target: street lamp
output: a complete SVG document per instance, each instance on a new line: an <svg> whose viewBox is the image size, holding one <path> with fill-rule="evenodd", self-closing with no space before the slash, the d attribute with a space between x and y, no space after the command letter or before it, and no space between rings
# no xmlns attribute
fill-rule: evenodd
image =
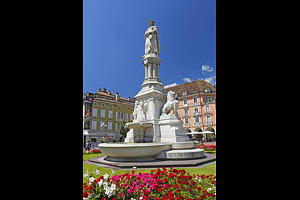
<svg viewBox="0 0 300 200"><path fill-rule="evenodd" d="M100 122L100 128L101 130L105 130L105 129L107 126L104 122ZM102 133L102 141L104 141L104 138Z"/></svg>

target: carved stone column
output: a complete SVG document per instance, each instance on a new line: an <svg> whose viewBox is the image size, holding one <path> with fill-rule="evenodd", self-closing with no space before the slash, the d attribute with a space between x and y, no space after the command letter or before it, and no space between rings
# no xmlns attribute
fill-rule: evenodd
<svg viewBox="0 0 300 200"><path fill-rule="evenodd" d="M145 69L145 79L149 78L148 77L148 66L146 65L144 65Z"/></svg>
<svg viewBox="0 0 300 200"><path fill-rule="evenodd" d="M156 77L157 69L156 71L157 66L154 62L153 65L153 78L157 78L157 75Z"/></svg>
<svg viewBox="0 0 300 200"><path fill-rule="evenodd" d="M148 78L152 78L152 74L153 76L152 71L152 63L149 63L148 66Z"/></svg>

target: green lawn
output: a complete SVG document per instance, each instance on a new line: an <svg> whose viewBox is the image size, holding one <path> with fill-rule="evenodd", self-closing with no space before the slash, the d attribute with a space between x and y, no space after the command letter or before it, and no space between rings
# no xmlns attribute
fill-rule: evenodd
<svg viewBox="0 0 300 200"><path fill-rule="evenodd" d="M212 164L201 168L175 168L178 169L184 169L191 174L211 174L216 175L216 164ZM88 169L89 175L97 169L99 170L101 175L105 174L106 173L110 175L111 177L112 173L112 170L108 168L104 168L89 164L83 163L83 174L85 174ZM89 159L103 155L104 154L89 154L87 155L83 155L83 160L85 161ZM147 173L151 172L152 169L134 169L135 172L138 173ZM128 169L124 170L114 170L115 174L124 174L127 172L131 172L132 170L133 169ZM84 177L83 182L87 182L87 178L85 178Z"/></svg>
<svg viewBox="0 0 300 200"><path fill-rule="evenodd" d="M205 151L206 153L210 153L211 154L216 155L216 151Z"/></svg>

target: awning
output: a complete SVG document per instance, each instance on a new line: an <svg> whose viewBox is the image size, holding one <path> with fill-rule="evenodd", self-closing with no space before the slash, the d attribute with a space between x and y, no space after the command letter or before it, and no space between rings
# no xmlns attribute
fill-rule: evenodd
<svg viewBox="0 0 300 200"><path fill-rule="evenodd" d="M202 133L207 134L211 134L215 132L210 131L203 131Z"/></svg>
<svg viewBox="0 0 300 200"><path fill-rule="evenodd" d="M215 132L208 131L204 131L202 132L194 132L186 133L190 135L199 134L203 134L201 135L206 134L211 134Z"/></svg>
<svg viewBox="0 0 300 200"><path fill-rule="evenodd" d="M83 135L89 135L88 130L83 130Z"/></svg>
<svg viewBox="0 0 300 200"><path fill-rule="evenodd" d="M186 133L190 135L199 134L203 134L203 132L189 132L191 133Z"/></svg>

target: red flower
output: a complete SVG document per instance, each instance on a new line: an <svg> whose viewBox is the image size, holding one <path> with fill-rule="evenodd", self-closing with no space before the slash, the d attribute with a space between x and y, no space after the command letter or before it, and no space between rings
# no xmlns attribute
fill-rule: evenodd
<svg viewBox="0 0 300 200"><path fill-rule="evenodd" d="M87 198L88 197L88 193L87 192L83 192L83 197Z"/></svg>
<svg viewBox="0 0 300 200"><path fill-rule="evenodd" d="M157 190L159 192L163 191L162 190L162 188L158 187Z"/></svg>

